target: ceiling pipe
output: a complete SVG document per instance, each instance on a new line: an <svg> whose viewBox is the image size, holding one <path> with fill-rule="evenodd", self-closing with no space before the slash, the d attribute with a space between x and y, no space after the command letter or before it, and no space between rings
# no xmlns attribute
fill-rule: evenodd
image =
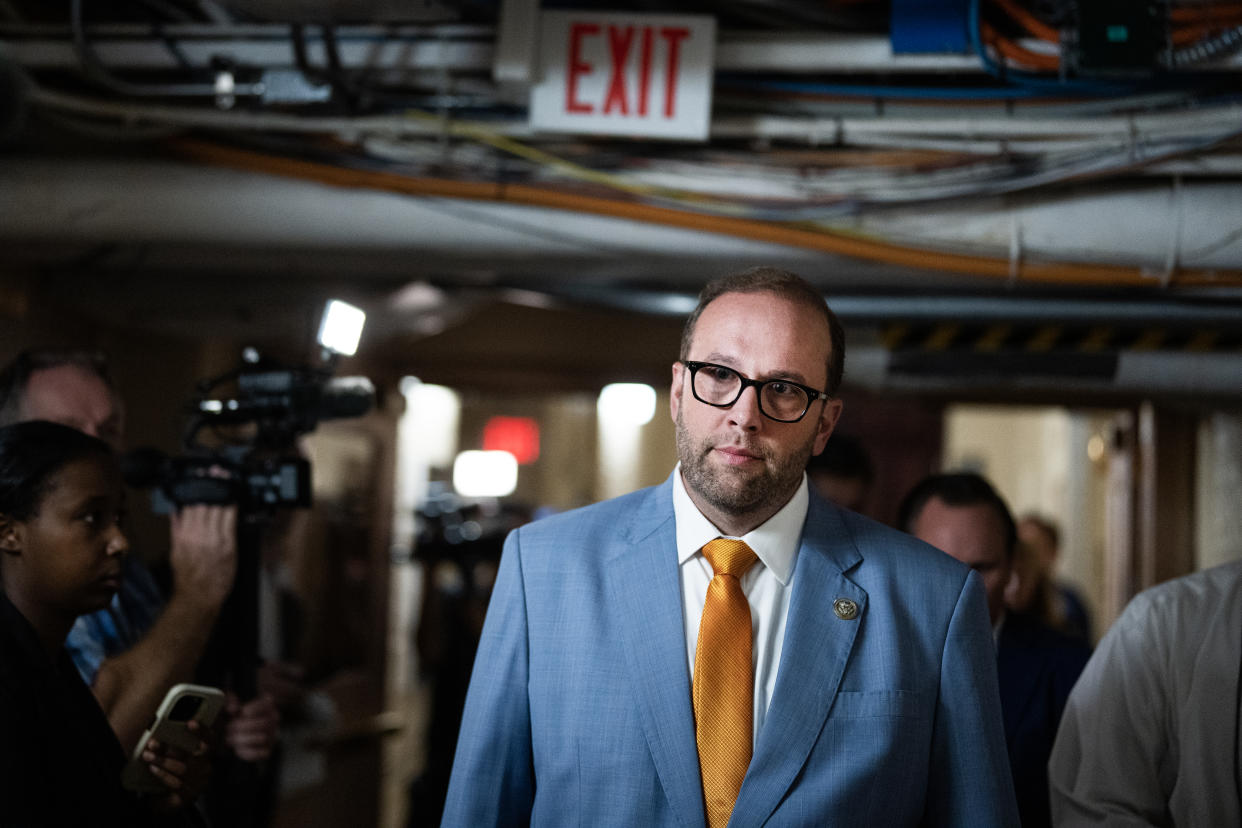
<svg viewBox="0 0 1242 828"><path fill-rule="evenodd" d="M1033 205L992 199L978 205L886 212L829 231L725 217L570 193L547 187L416 178L274 157L211 145L183 144L187 158L238 168L234 170L131 159L69 162L10 155L0 158L0 237L11 240L216 241L225 244L306 243L319 248L331 240L348 249L445 247L445 230L455 225L447 219L403 221L399 204L414 210L428 206L428 198L466 210L480 220L470 226L470 245L503 256L507 245L519 244L523 254L544 244L549 233L591 258L611 258L615 249L643 250L675 229L709 233L722 244L747 240L766 243L770 248L830 254L866 267L897 267L909 276L980 277L993 284L1032 283L1160 288L1170 283L1201 288L1242 286L1242 239L1236 232L1236 187L1185 184L1180 201L1185 215L1175 278L1166 278L1170 198L1167 188L1047 198ZM1021 210L1023 250L1015 272L1010 249L1013 210ZM597 236L575 234L575 226L592 233L601 218L623 222L602 247ZM493 227L482 217L492 212L512 216Z"/></svg>
<svg viewBox="0 0 1242 828"><path fill-rule="evenodd" d="M896 322L934 324L948 321L978 323L1006 322L1017 324L1101 325L1155 325L1178 328L1205 326L1226 326L1232 329L1242 325L1242 291L1230 302L1218 297L1210 302L1183 301L1160 293L1147 302L1109 297L1097 298L905 294L888 296L836 294L829 288L825 290L828 303L841 321L853 324L882 324ZM565 285L546 290L555 296L581 303L656 315L685 316L694 309L696 294L637 290L628 288Z"/></svg>

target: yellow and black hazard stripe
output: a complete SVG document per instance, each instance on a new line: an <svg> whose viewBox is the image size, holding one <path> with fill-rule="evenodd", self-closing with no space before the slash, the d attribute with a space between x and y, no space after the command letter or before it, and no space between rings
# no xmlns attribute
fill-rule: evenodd
<svg viewBox="0 0 1242 828"><path fill-rule="evenodd" d="M1146 326L1034 324L1024 323L912 323L894 322L881 327L882 342L889 351L952 352L971 352L983 354L1023 353L1030 354L1056 353L1097 354L1124 351L1166 351L1200 353L1225 352L1242 352L1242 322L1234 328L1189 328Z"/></svg>
<svg viewBox="0 0 1242 828"><path fill-rule="evenodd" d="M1242 325L1240 329L1064 324L938 322L933 324L894 322L881 327L881 339L890 353L889 370L897 374L969 377L1033 376L1105 380L1115 378L1120 354L1127 352L1242 353Z"/></svg>

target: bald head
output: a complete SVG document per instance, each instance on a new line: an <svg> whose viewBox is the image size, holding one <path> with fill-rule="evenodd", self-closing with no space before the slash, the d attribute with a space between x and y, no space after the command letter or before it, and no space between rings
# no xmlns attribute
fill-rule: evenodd
<svg viewBox="0 0 1242 828"><path fill-rule="evenodd" d="M0 373L0 425L33 420L44 420L66 425L103 440L115 448L119 447L123 431L123 409L112 385L103 361L97 356L73 352L35 351L22 353Z"/></svg>

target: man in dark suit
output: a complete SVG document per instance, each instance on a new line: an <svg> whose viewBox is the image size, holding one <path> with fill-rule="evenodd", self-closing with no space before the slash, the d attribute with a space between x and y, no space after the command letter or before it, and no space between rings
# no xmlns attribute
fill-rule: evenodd
<svg viewBox="0 0 1242 828"><path fill-rule="evenodd" d="M1047 762L1068 695L1090 655L1090 649L1080 641L1051 628L1032 615L1005 612L1004 595L1017 539L1015 523L1005 502L983 477L970 473L932 475L919 482L904 499L899 512L899 527L976 569L984 581L997 649L998 676L1007 747L1023 826L1050 826Z"/></svg>

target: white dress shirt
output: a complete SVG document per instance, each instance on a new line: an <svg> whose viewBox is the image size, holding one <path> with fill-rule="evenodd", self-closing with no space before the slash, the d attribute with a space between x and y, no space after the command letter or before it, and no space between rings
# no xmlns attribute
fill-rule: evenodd
<svg viewBox="0 0 1242 828"><path fill-rule="evenodd" d="M752 621L752 655L755 670L753 720L753 731L756 744L775 685L780 659L798 547L809 504L808 484L804 474L801 484L789 502L760 526L740 538L756 553L758 560L741 579L741 587L749 602ZM720 537L732 537L722 533L698 510L686 491L679 464L674 477L673 496L683 615L690 673L693 677L698 632L707 590L715 572L700 550L707 542Z"/></svg>

